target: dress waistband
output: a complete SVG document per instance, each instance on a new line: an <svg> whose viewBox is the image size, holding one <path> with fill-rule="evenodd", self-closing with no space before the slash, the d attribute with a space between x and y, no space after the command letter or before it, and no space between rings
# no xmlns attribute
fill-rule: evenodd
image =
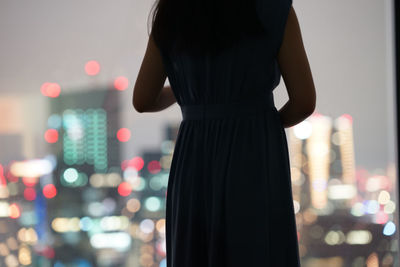
<svg viewBox="0 0 400 267"><path fill-rule="evenodd" d="M253 99L234 103L210 104L180 105L181 109L182 115L183 120L191 120L214 119L221 118L238 117L259 114L268 110L276 110L275 106L272 91L263 96Z"/></svg>

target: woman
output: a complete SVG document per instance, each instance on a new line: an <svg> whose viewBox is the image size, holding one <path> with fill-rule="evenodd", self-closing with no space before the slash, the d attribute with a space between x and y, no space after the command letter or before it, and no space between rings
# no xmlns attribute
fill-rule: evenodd
<svg viewBox="0 0 400 267"><path fill-rule="evenodd" d="M153 22L146 52L134 87L133 106L139 112L154 112L163 110L177 102L181 109L183 119L180 125L171 166L167 191L166 227L167 267L173 267L291 267L300 266L296 226L291 187L290 169L285 129L297 124L312 114L315 108L316 93L297 18L290 0L159 0L153 15ZM279 111L275 107L272 93L283 76L289 99ZM167 76L171 86L163 86Z"/></svg>

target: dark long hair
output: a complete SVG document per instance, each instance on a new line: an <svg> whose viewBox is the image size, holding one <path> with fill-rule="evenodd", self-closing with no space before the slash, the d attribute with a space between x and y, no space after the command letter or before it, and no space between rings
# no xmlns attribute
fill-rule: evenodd
<svg viewBox="0 0 400 267"><path fill-rule="evenodd" d="M265 31L257 16L255 0L157 0L152 7L153 12L151 26L152 26L151 33L156 44L160 48L164 48L169 49L173 47L179 51L186 51L199 54L210 53L214 54L222 49L230 46L243 38L259 35Z"/></svg>

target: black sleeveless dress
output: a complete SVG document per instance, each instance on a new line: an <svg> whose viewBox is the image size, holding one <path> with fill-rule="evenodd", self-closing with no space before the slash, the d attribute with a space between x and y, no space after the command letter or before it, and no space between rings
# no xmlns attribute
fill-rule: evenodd
<svg viewBox="0 0 400 267"><path fill-rule="evenodd" d="M296 225L292 195L288 149L285 131L274 103L272 91L280 82L281 74L276 59L282 40L286 23L292 0L258 0L258 15L269 34L261 37L251 38L242 41L216 57L195 57L182 54L174 54L161 51L164 66L171 86L182 112L182 117L174 150L169 177L166 200L166 237L167 267L293 267L300 266Z"/></svg>

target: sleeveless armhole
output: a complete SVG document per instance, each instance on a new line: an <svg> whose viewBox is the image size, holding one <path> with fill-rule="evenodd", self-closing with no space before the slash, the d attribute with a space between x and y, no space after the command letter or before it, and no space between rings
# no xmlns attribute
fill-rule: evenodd
<svg viewBox="0 0 400 267"><path fill-rule="evenodd" d="M265 28L271 42L271 45L273 56L277 56L277 52L278 53L283 41L283 37L290 9L291 9L292 3L293 0L256 0L257 6L257 13L261 22Z"/></svg>
<svg viewBox="0 0 400 267"><path fill-rule="evenodd" d="M285 30L288 18L289 13L292 5L292 0L285 0L287 1L282 1L284 2L284 6L282 10L282 13L279 27L278 36L278 42L277 46L276 53L277 54L282 44Z"/></svg>

